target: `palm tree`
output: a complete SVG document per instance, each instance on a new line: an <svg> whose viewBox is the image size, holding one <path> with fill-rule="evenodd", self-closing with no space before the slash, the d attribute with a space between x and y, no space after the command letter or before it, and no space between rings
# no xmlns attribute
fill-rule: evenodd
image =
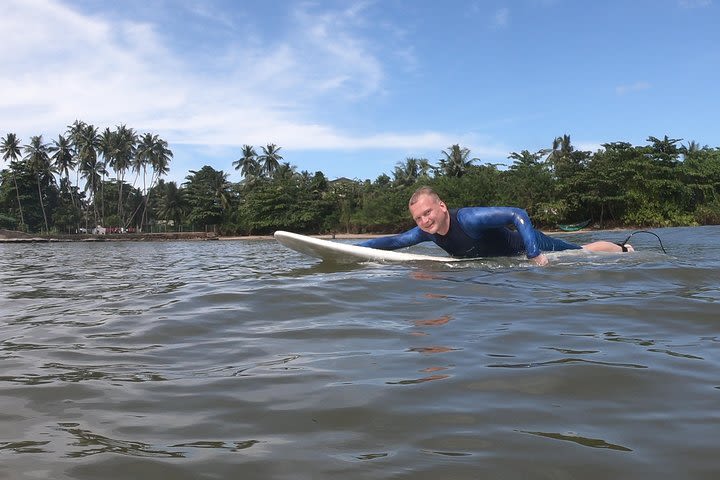
<svg viewBox="0 0 720 480"><path fill-rule="evenodd" d="M247 145L242 146L242 157L232 163L236 170L240 170L241 175L247 180L259 176L261 172L261 168L256 151L253 146Z"/></svg>
<svg viewBox="0 0 720 480"><path fill-rule="evenodd" d="M263 148L262 146L263 154L259 158L259 160L262 164L262 172L268 175L272 175L273 172L278 169L280 162L283 158L279 153L281 147L278 147L274 144L269 144Z"/></svg>
<svg viewBox="0 0 720 480"><path fill-rule="evenodd" d="M423 179L427 180L433 167L427 159L409 157L403 162L399 162L397 163L393 172L393 180L396 185L402 185L409 186Z"/></svg>
<svg viewBox="0 0 720 480"><path fill-rule="evenodd" d="M80 127L79 132L70 134L76 136L73 140L79 159L79 168L80 174L86 181L85 190L90 191L93 201L95 225L98 223L98 204L96 196L98 187L105 172L104 166L102 162L98 161L98 152L101 146L101 138L96 127L83 123Z"/></svg>
<svg viewBox="0 0 720 480"><path fill-rule="evenodd" d="M220 203L223 210L227 210L230 206L229 195L229 188L230 186L227 180L228 175L221 170L219 171L212 171L209 180L210 189L214 196Z"/></svg>
<svg viewBox="0 0 720 480"><path fill-rule="evenodd" d="M3 140L0 146L0 151L3 155L3 159L10 162L12 166L17 161L21 154L20 145L20 140L15 133L8 133ZM21 223L21 227L25 225L23 212L19 194L18 186L16 176L13 168L10 169L15 187L16 195Z"/></svg>
<svg viewBox="0 0 720 480"><path fill-rule="evenodd" d="M168 147L168 143L157 135L146 133L140 140L136 154L136 160L139 159L143 169L143 188L145 197L141 225L144 225L147 208L148 199L150 191L161 176L167 174L169 170L169 163L173 155L172 151ZM146 169L149 164L153 170L150 189L146 189L145 181Z"/></svg>
<svg viewBox="0 0 720 480"><path fill-rule="evenodd" d="M145 133L139 140L134 161L132 167L138 176L141 169L143 173L143 194L145 194L147 189L146 186L146 170L151 161L154 142L153 135L149 133Z"/></svg>
<svg viewBox="0 0 720 480"><path fill-rule="evenodd" d="M296 168L288 162L284 162L273 172L273 179L282 180L291 180L296 173Z"/></svg>
<svg viewBox="0 0 720 480"><path fill-rule="evenodd" d="M54 182L53 171L48 152L48 146L42 142L42 136L31 136L30 144L23 146L26 154L25 159L28 163L32 172L36 174L37 185L39 198L43 215L45 227L45 232L49 233L49 228L43 198L43 194L41 186L41 180L47 183Z"/></svg>
<svg viewBox="0 0 720 480"><path fill-rule="evenodd" d="M583 161L587 160L589 152L576 151L574 147L571 143L570 135L565 134L561 137L556 137L553 141L551 150L547 158L547 160L554 170L555 177L561 180L562 184L577 173L581 169Z"/></svg>
<svg viewBox="0 0 720 480"><path fill-rule="evenodd" d="M678 150L683 156L685 160L693 159L697 157L702 149L699 143L695 141L689 141L687 145L681 146Z"/></svg>
<svg viewBox="0 0 720 480"><path fill-rule="evenodd" d="M63 177L68 181L64 182L61 181L61 187L67 187L70 191L71 200L74 208L76 206L72 188L70 187L69 176L70 170L74 169L75 165L74 152L70 141L62 135L58 135L58 139L52 141L52 144L48 147L48 151L52 154L51 159L55 168L62 178Z"/></svg>
<svg viewBox="0 0 720 480"><path fill-rule="evenodd" d="M142 139L138 138L138 142L136 146L135 154L131 161L130 166L132 170L135 174L135 178L133 182L133 189L136 184L141 172L143 173L143 185L142 194L144 199L146 192L146 170L149 163L150 154L152 147L151 143L152 136L149 134L144 134ZM134 218L137 213L144 202L140 203L130 218ZM142 228L142 224L138 227Z"/></svg>
<svg viewBox="0 0 720 480"><path fill-rule="evenodd" d="M419 177L420 167L418 160L414 158L406 158L405 162L399 162L397 163L393 172L393 182L397 185L409 186L415 183Z"/></svg>
<svg viewBox="0 0 720 480"><path fill-rule="evenodd" d="M117 174L118 190L118 216L124 224L123 199L122 191L126 171L130 168L135 155L136 146L138 139L137 135L132 128L127 128L124 124L116 127L114 134L114 154L112 160L111 166Z"/></svg>
<svg viewBox="0 0 720 480"><path fill-rule="evenodd" d="M188 206L184 190L179 188L175 182L170 182L165 184L163 195L159 203L158 216L162 219L166 221L172 220L175 226L179 227L187 211Z"/></svg>
<svg viewBox="0 0 720 480"><path fill-rule="evenodd" d="M569 135L565 134L561 137L557 137L553 140L552 147L552 151L550 155L553 157L557 156L561 157L565 157L571 154L575 150L571 143L571 139Z"/></svg>
<svg viewBox="0 0 720 480"><path fill-rule="evenodd" d="M426 179L429 177L430 173L434 168L427 159L423 158L418 160L418 165L420 176L420 178L424 178Z"/></svg>
<svg viewBox="0 0 720 480"><path fill-rule="evenodd" d="M73 149L74 157L74 165L80 165L80 154L79 147L82 143L82 134L86 126L85 122L77 120L71 125L67 126L67 136ZM76 185L79 185L79 178L80 172L79 168L76 172Z"/></svg>
<svg viewBox="0 0 720 480"><path fill-rule="evenodd" d="M460 177L464 175L472 164L480 159L476 158L469 159L470 151L468 148L461 148L458 144L454 144L445 151L441 151L444 157L439 160L439 169L446 175L450 177Z"/></svg>
<svg viewBox="0 0 720 480"><path fill-rule="evenodd" d="M529 150L523 150L519 153L513 151L507 158L514 160L513 164L508 168L513 171L518 171L536 166L540 163L539 160L549 152L544 149L532 154Z"/></svg>
<svg viewBox="0 0 720 480"><path fill-rule="evenodd" d="M173 156L173 152L169 149L168 142L155 135L154 138L153 154L151 160L151 165L155 174L155 183L159 180L161 176L167 175L169 171L169 164Z"/></svg>
<svg viewBox="0 0 720 480"><path fill-rule="evenodd" d="M76 120L72 125L67 126L67 133L69 138L72 143L76 146L80 144L82 135L87 125L86 123L80 120Z"/></svg>
<svg viewBox="0 0 720 480"><path fill-rule="evenodd" d="M647 141L652 143L652 148L654 152L661 155L672 156L677 155L679 151L678 147L675 145L683 139L674 139L670 138L665 134L662 140L653 136L648 137Z"/></svg>
<svg viewBox="0 0 720 480"><path fill-rule="evenodd" d="M98 151L102 157L102 164L103 170L102 174L101 189L102 207L101 216L104 225L105 213L105 197L104 193L105 185L105 176L107 173L107 168L112 166L114 163L114 159L116 154L115 135L107 126L100 136L100 141Z"/></svg>

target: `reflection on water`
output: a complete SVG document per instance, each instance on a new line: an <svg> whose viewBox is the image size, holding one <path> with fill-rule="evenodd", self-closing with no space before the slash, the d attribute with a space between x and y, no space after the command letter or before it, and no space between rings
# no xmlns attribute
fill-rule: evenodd
<svg viewBox="0 0 720 480"><path fill-rule="evenodd" d="M491 364L486 366L491 367L514 368L530 368L539 367L560 365L572 363L584 363L600 365L633 368L648 368L643 365L624 363L619 363L596 361L578 358L563 358L561 359L553 360L542 362L523 363L511 364Z"/></svg>
<svg viewBox="0 0 720 480"><path fill-rule="evenodd" d="M612 444L600 439L585 438L574 434L566 434L543 432L522 431L524 433L559 440L574 442L580 445L595 448L604 448L621 451L632 452L631 449L618 445Z"/></svg>
<svg viewBox="0 0 720 480"><path fill-rule="evenodd" d="M48 441L19 441L15 442L0 442L0 451L5 450L11 451L14 453L46 453L47 451L45 449L41 448L51 442Z"/></svg>
<svg viewBox="0 0 720 480"><path fill-rule="evenodd" d="M440 326L449 323L453 318L449 315L444 315L437 318L420 320L417 320L413 323L417 326Z"/></svg>
<svg viewBox="0 0 720 480"><path fill-rule="evenodd" d="M638 238L638 255L554 255L548 268L538 268L521 259L486 260L439 264L324 264L265 241L0 245L0 422L0 478L276 478L280 479L359 478L466 479L485 478L715 478L719 467L713 439L720 435L717 313L720 300L720 227L658 230L671 255L658 254L656 245ZM570 239L580 242L612 238L613 232L578 234ZM438 253L430 246L417 246L419 253Z"/></svg>
<svg viewBox="0 0 720 480"><path fill-rule="evenodd" d="M114 439L80 428L78 424L70 423L59 424L59 429L66 432L75 439L69 445L78 448L67 453L68 457L76 458L94 455L111 453L130 456L155 457L182 457L182 454L178 452L171 452L158 449L150 445L139 442Z"/></svg>

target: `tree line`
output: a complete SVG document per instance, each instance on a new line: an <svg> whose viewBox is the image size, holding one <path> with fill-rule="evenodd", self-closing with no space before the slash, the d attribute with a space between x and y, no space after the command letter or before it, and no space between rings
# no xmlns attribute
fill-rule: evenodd
<svg viewBox="0 0 720 480"><path fill-rule="evenodd" d="M45 142L42 135L32 136L27 144L23 145L20 138L14 133L8 133L0 140L0 155L10 165L0 172L0 227L32 232L77 232L82 228L99 225L113 225L119 229L134 226L141 229L155 212L150 211L150 198L154 188L169 171L169 163L173 155L166 141L151 133L140 134L125 125L119 125L113 131L108 128L101 132L96 126L77 120L65 132L50 142ZM127 173L135 174L132 186L125 181ZM141 177L142 190L138 185ZM80 188L81 178L85 185Z"/></svg>
<svg viewBox="0 0 720 480"><path fill-rule="evenodd" d="M577 150L568 135L556 137L547 149L509 153L510 166L482 163L457 143L440 152L437 160L410 157L396 163L391 174L383 173L374 180L342 179L329 180L322 172L300 171L284 159L275 143L257 148L244 144L239 158L229 164L243 176L240 182L228 182L229 173L206 166L189 172L183 184L163 181L173 155L166 141L151 133L140 134L124 125L102 131L78 120L56 139L46 144L40 136L33 136L25 146L15 134L7 133L0 141L0 154L9 164L0 173L0 227L34 232L69 233L97 225L142 231L213 230L223 235L268 234L278 229L310 233L347 232L393 233L413 225L407 213L407 199L421 184L435 188L449 206L486 205L518 206L527 210L537 227L544 228L589 220L598 227L703 225L720 223L720 149L667 137L648 137L646 145L634 146L626 142L605 143L597 152Z"/></svg>

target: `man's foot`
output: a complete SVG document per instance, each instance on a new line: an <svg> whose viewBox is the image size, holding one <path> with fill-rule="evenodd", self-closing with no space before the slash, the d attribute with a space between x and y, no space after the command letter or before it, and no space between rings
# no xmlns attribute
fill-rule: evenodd
<svg viewBox="0 0 720 480"><path fill-rule="evenodd" d="M629 252L633 252L635 251L631 244L617 244L622 250L623 253Z"/></svg>

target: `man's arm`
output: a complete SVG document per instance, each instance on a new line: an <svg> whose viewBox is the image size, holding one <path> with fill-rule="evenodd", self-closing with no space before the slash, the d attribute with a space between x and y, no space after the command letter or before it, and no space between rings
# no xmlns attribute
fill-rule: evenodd
<svg viewBox="0 0 720 480"><path fill-rule="evenodd" d="M472 207L468 208L463 208L458 211L458 221L469 236L476 238L483 229L505 227L509 225L514 225L516 229L520 234L524 244L527 258L531 259L536 257L541 254L537 241L534 228L526 211L522 209L513 207Z"/></svg>
<svg viewBox="0 0 720 480"><path fill-rule="evenodd" d="M418 226L412 229L397 235L382 237L368 240L358 244L360 246L386 250L395 250L401 248L408 247L431 239L428 234L422 231Z"/></svg>

